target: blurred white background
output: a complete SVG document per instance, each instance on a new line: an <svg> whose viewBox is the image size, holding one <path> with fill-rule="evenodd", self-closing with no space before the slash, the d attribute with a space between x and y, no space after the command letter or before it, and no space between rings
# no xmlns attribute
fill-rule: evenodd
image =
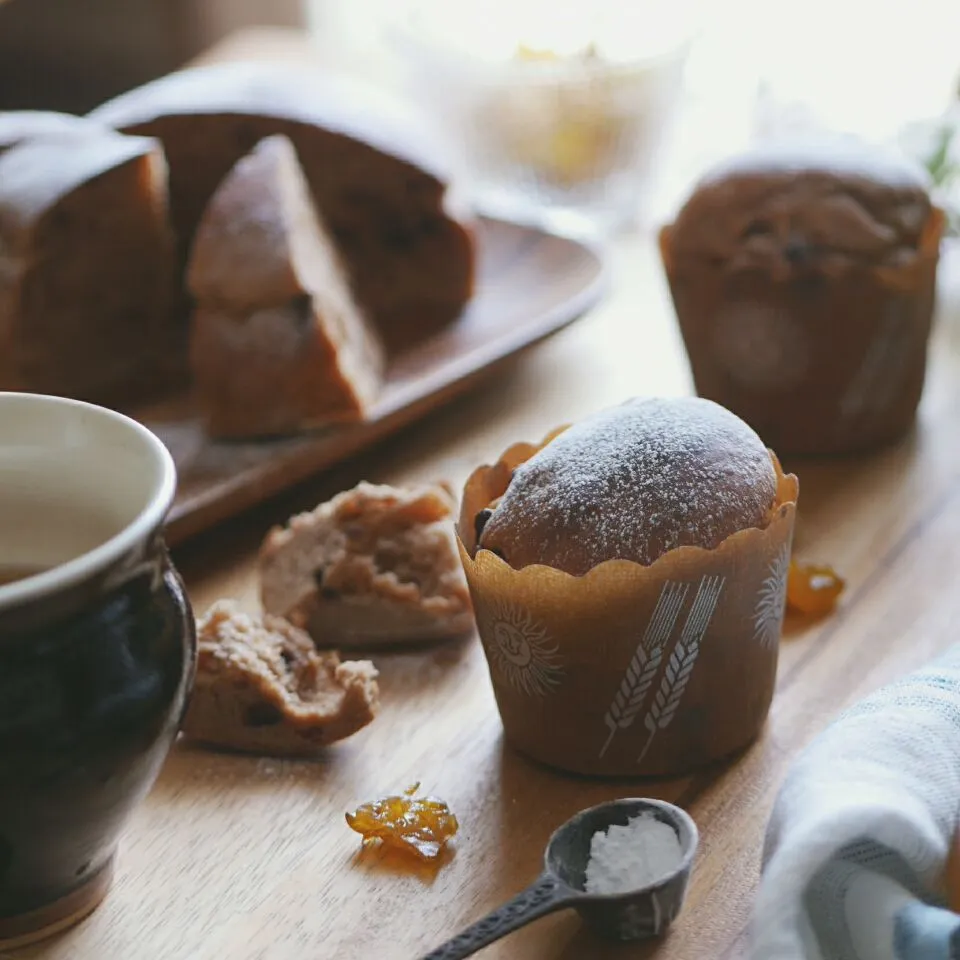
<svg viewBox="0 0 960 960"><path fill-rule="evenodd" d="M646 0L635 5L650 24L685 16L693 26L695 37L685 75L684 105L662 163L658 206L669 206L696 169L756 136L800 125L820 124L877 139L894 138L907 123L939 115L956 95L960 74L960 3L949 0L806 0L801 4L772 0ZM385 26L404 11L404 0L307 0L306 19L328 61L387 83L399 82L398 64L385 39ZM513 32L540 0L511 0L500 6L488 4L490 20ZM448 18L475 8L475 0L435 0ZM577 4L569 0L561 8L554 3L555 16L574 24L578 14ZM585 0L578 16L586 18L609 0Z"/></svg>
<svg viewBox="0 0 960 960"><path fill-rule="evenodd" d="M691 76L692 86L727 87L733 96L764 84L781 99L807 102L828 122L860 132L881 133L921 110L940 109L960 78L960 3L944 0L807 0L802 4L772 0L642 0L634 7L654 26L664 17L686 16L698 31L698 50ZM391 68L382 41L381 26L404 11L405 0L306 0L307 21L331 55L367 72L383 75ZM524 20L524 12L543 6L542 0L511 0L501 3L487 2L484 12L510 30ZM475 8L476 0L434 0L446 17ZM555 18L574 23L578 17L577 3L569 0L561 7L551 3ZM611 0L584 0L578 15L584 19Z"/></svg>
<svg viewBox="0 0 960 960"><path fill-rule="evenodd" d="M683 103L661 152L655 185L641 218L647 226L667 219L703 167L751 140L792 129L822 126L878 140L897 139L905 127L939 118L952 103L960 115L960 1L944 0L806 0L801 4L772 0L633 0L637 8L654 24L664 17L686 16L695 29L684 77ZM406 0L306 0L306 21L327 61L393 85L403 78L384 36L387 23L403 13ZM944 247L939 280L941 319L960 336L960 243L953 241ZM498 22L512 32L537 0L503 0ZM435 0L450 16L473 8L476 0ZM570 0L554 6L556 18L576 18L578 6ZM584 0L581 16L611 0Z"/></svg>

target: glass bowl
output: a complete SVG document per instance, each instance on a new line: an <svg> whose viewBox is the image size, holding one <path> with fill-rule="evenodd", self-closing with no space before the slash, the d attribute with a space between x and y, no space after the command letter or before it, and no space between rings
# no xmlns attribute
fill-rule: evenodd
<svg viewBox="0 0 960 960"><path fill-rule="evenodd" d="M656 18L647 4L643 19L622 6L602 16L592 3L577 19L572 9L536 12L537 3L516 0L522 10L498 15L498 6L473 6L473 14L457 3L428 3L424 0L393 21L388 35L403 67L408 91L457 141L467 164L477 204L484 212L517 220L543 223L577 232L605 232L634 223L650 183L658 153L680 95L690 35L681 22Z"/></svg>

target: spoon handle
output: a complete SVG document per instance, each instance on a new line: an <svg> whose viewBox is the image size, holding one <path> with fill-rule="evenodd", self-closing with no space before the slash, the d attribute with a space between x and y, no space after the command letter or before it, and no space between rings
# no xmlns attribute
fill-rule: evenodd
<svg viewBox="0 0 960 960"><path fill-rule="evenodd" d="M508 901L436 949L423 956L420 960L462 960L513 931L568 904L571 898L569 890L550 874L543 874L535 882Z"/></svg>

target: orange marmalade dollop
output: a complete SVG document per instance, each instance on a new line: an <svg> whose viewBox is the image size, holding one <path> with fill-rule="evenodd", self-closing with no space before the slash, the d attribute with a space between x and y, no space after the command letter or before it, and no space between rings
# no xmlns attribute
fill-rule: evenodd
<svg viewBox="0 0 960 960"><path fill-rule="evenodd" d="M830 566L802 564L792 560L789 567L787 587L787 607L806 616L821 616L831 612L845 587L845 581Z"/></svg>
<svg viewBox="0 0 960 960"><path fill-rule="evenodd" d="M390 796L360 805L355 812L346 814L346 821L350 828L362 835L364 846L379 840L385 845L413 853L425 861L437 858L449 839L457 833L459 825L446 803L431 797L421 798L415 797L421 785L417 782L399 796Z"/></svg>

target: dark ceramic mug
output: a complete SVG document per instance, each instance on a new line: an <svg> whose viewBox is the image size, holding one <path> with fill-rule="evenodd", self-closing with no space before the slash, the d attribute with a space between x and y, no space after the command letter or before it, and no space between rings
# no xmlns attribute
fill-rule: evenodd
<svg viewBox="0 0 960 960"><path fill-rule="evenodd" d="M196 640L194 622L184 588L168 557L161 530L177 484L174 465L163 443L143 426L117 413L83 403L46 396L0 393L0 947L29 942L70 926L92 911L108 891L119 837L131 813L153 785L181 721L195 666Z"/></svg>

